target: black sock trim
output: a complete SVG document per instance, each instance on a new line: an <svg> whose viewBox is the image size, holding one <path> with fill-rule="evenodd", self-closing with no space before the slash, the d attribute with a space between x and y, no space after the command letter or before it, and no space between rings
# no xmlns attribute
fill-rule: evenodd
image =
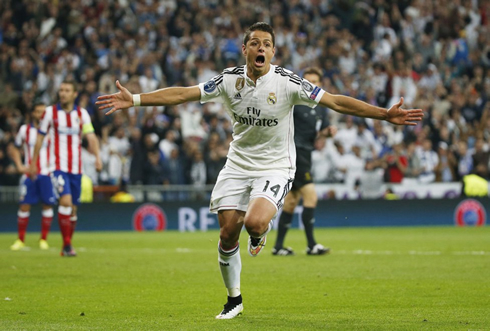
<svg viewBox="0 0 490 331"><path fill-rule="evenodd" d="M242 298L241 293L240 295L236 297L232 297L228 296L228 303L235 305L241 304L242 302Z"/></svg>

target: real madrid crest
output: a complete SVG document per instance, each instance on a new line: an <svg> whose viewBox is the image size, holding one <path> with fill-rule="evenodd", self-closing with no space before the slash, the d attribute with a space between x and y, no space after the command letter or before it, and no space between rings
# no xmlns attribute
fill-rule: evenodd
<svg viewBox="0 0 490 331"><path fill-rule="evenodd" d="M245 84L245 79L242 77L238 77L240 78L237 78L235 86L236 90L238 91L242 90Z"/></svg>
<svg viewBox="0 0 490 331"><path fill-rule="evenodd" d="M267 99L267 101L269 105L273 105L276 104L277 100L276 95L275 97L275 93L271 92L270 94L269 92L269 95Z"/></svg>

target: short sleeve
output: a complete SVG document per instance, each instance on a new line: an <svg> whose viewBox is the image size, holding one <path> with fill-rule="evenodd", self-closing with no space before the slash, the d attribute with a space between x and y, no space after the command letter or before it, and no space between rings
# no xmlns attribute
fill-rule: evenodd
<svg viewBox="0 0 490 331"><path fill-rule="evenodd" d="M223 73L214 77L208 81L204 83L199 83L199 88L201 92L201 97L200 102L203 104L209 102L216 102L223 103L223 85L224 87L223 80L224 80Z"/></svg>
<svg viewBox="0 0 490 331"><path fill-rule="evenodd" d="M25 124L21 126L15 138L15 145L20 148L22 146L26 136L26 132L27 124L26 126Z"/></svg>
<svg viewBox="0 0 490 331"><path fill-rule="evenodd" d="M292 96L293 104L296 105L304 105L313 108L317 106L322 97L325 92L323 89L310 83L307 79L302 79L300 84L289 84L288 86L291 90L290 96Z"/></svg>
<svg viewBox="0 0 490 331"><path fill-rule="evenodd" d="M54 107L51 106L47 107L40 122L38 132L44 135L46 135L52 121L53 115L53 108Z"/></svg>
<svg viewBox="0 0 490 331"><path fill-rule="evenodd" d="M89 115L87 110L82 108L81 110L82 124L82 133L85 134L92 133L94 132L94 128L91 122L91 120L90 115Z"/></svg>

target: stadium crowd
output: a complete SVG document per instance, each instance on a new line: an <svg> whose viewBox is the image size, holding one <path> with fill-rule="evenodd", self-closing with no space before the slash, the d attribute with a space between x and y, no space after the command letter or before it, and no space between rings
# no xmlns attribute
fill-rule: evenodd
<svg viewBox="0 0 490 331"><path fill-rule="evenodd" d="M327 92L352 96L376 105L387 106L404 97L406 107L422 108L427 111L423 123L414 128L395 127L383 122L346 117L332 111L328 113L331 123L340 129L334 139L318 140L313 157L313 175L316 182L356 185L374 178L384 182L397 183L408 180L426 183L459 181L464 175L474 172L489 179L490 115L490 0L368 0L364 1L344 0L234 0L138 0L76 0L56 1L2 0L0 4L0 185L17 185L19 176L10 155L16 133L35 103L54 104L57 99L57 91L64 78L78 81L78 104L88 110L100 141L104 170L98 175L93 164L96 158L84 150L84 171L96 184L190 184L199 186L214 183L225 161L232 131L228 116L221 105L192 103L178 106L131 109L107 116L94 105L99 94L114 93L116 77L135 94L173 85L186 86L207 81L225 68L244 64L241 49L243 30L256 21L267 21L275 28L277 53L273 63L301 74L305 68L313 65L324 69L323 86Z"/></svg>

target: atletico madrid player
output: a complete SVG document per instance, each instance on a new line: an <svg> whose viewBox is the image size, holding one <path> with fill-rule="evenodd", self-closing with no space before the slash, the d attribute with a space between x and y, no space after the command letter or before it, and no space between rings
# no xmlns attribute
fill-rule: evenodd
<svg viewBox="0 0 490 331"><path fill-rule="evenodd" d="M89 150L96 155L96 167L99 172L102 167L99 151L98 141L96 136L87 110L74 104L78 94L75 82L71 81L65 81L60 84L59 95L59 103L51 106L47 107L40 124L38 135L30 168L31 177L35 177L37 173L37 160L45 135L49 135L51 152L50 165L54 179L54 187L59 196L58 220L63 240L62 256L77 256L70 243L77 223L77 207L80 203L82 168L81 148L82 142L82 134L86 135L89 145Z"/></svg>
<svg viewBox="0 0 490 331"><path fill-rule="evenodd" d="M15 145L19 148L24 148L24 165L21 161L21 157L19 149L13 149L13 159L19 172L24 174L21 179L20 190L20 206L17 214L18 234L18 238L10 248L13 250L22 250L25 246L25 234L29 221L31 205L36 204L41 200L42 204L41 237L39 243L40 249L45 250L49 249L47 238L53 218L53 206L56 201L51 180L49 166L50 156L49 139L45 139L40 151L40 155L37 159L37 167L38 171L36 180L30 179L28 173L36 141L39 124L46 108L45 104L39 103L34 106L30 114L30 123L22 125L19 130L15 140Z"/></svg>

